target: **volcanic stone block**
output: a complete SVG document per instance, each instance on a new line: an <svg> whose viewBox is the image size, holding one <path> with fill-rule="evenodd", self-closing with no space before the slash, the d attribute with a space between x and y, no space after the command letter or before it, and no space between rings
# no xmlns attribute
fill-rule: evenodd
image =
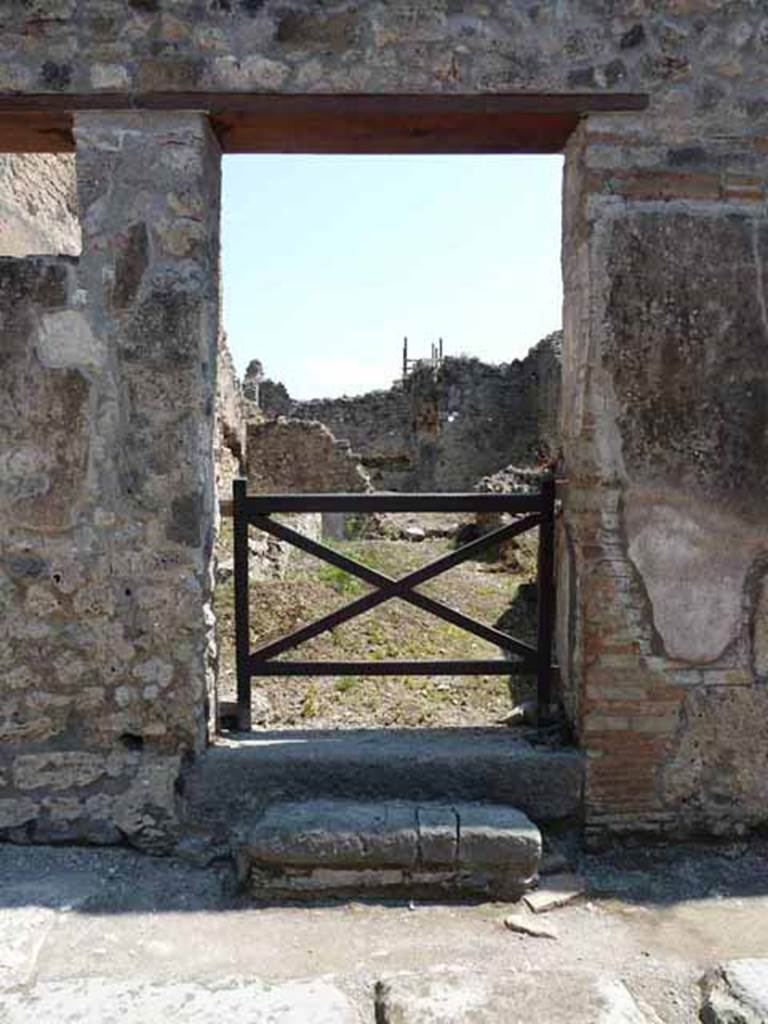
<svg viewBox="0 0 768 1024"><path fill-rule="evenodd" d="M453 1024L458 1021L471 1021L475 1024L528 1024L533 1021L567 1021L571 1024L594 1024L597 1020L615 1024L659 1024L657 1017L648 1011L641 1010L624 984L618 979L592 972L577 972L558 969L550 972L514 971L484 975L455 970L401 976L379 983L376 988L376 1020L382 1024Z"/></svg>

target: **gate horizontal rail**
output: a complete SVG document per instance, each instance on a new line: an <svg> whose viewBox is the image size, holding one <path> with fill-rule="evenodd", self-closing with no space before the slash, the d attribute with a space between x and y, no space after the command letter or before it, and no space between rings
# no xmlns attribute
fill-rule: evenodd
<svg viewBox="0 0 768 1024"><path fill-rule="evenodd" d="M333 494L247 495L245 479L233 483L235 625L236 641L238 726L242 731L251 729L251 681L252 677L325 676L453 675L458 676L536 674L539 714L547 714L551 706L554 533L554 480L545 477L539 494L521 495L464 493L418 494ZM273 512L453 512L508 513L518 518L395 580L321 543L272 518ZM252 525L367 582L375 589L287 635L251 650L249 615L248 529ZM393 598L403 600L494 644L516 658L460 660L278 661L277 656ZM486 548L532 529L539 530L537 646L532 646L496 628L485 625L442 602L417 591L416 587L479 553Z"/></svg>

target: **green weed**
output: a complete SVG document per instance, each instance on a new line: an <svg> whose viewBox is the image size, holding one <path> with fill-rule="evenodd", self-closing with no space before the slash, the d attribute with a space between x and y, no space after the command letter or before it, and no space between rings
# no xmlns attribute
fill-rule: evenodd
<svg viewBox="0 0 768 1024"><path fill-rule="evenodd" d="M324 565L317 570L317 575L318 579L329 586L341 595L355 595L361 593L364 589L362 582L358 580L345 571L332 565Z"/></svg>

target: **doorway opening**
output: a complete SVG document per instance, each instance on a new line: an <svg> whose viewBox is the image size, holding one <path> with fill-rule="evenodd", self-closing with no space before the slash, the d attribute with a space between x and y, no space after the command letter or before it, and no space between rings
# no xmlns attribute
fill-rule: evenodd
<svg viewBox="0 0 768 1024"><path fill-rule="evenodd" d="M219 634L219 721L224 728L238 726L231 499L233 479L245 479L249 495L328 493L537 493L556 460L560 370L560 156L259 156L225 158L223 205L224 335L220 361L217 479L223 514L218 537L215 604ZM504 652L489 635L504 631L535 647L538 630L537 543L534 534L519 534L463 562L419 588L425 596L483 623L489 636L482 638L396 598L305 641L290 657L329 662L497 660ZM367 675L361 672L302 677L260 676L251 687L250 721L257 730L482 727L502 725L522 715L536 692L536 673L453 676L415 672L398 676ZM383 576L402 577L511 521L509 513L361 513L278 513L286 526ZM324 563L269 534L251 528L249 536L249 640L254 649L363 597L371 585L338 565Z"/></svg>

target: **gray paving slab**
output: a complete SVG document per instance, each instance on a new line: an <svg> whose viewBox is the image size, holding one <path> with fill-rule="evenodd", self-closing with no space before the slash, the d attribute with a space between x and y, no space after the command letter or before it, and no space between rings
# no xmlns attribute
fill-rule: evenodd
<svg viewBox="0 0 768 1024"><path fill-rule="evenodd" d="M459 863L471 867L505 868L522 878L529 878L536 874L541 856L542 842L540 831L525 814L515 808L502 805L465 802L454 804L459 823Z"/></svg>
<svg viewBox="0 0 768 1024"><path fill-rule="evenodd" d="M768 1020L768 958L743 958L729 961L708 972L702 980L703 1000L701 1018L702 1024L766 1024Z"/></svg>
<svg viewBox="0 0 768 1024"><path fill-rule="evenodd" d="M33 906L8 908L0 912L0 990L28 984L34 975L39 952L56 921L56 914L52 909ZM2 1010L0 1010L0 1021L2 1021Z"/></svg>
<svg viewBox="0 0 768 1024"><path fill-rule="evenodd" d="M219 1024L227 1020L239 1024L362 1024L362 1018L345 994L327 980L312 980L271 986L257 979L221 979L209 982L174 982L118 981L100 978L83 978L39 984L30 991L4 992L0 1006L0 1023L5 1024L41 1024L48 1021L58 1024Z"/></svg>
<svg viewBox="0 0 768 1024"><path fill-rule="evenodd" d="M277 802L242 833L241 849L255 861L268 864L347 867L360 866L411 868L415 866L454 866L507 868L523 877L531 877L536 871L541 853L541 835L538 828L520 811L503 805L472 803L430 804L399 801L361 801L338 799Z"/></svg>
<svg viewBox="0 0 768 1024"><path fill-rule="evenodd" d="M380 982L376 993L377 1024L528 1024L532 1022L567 1022L571 1024L661 1024L658 1017L647 1007L641 1008L620 979L603 973L563 971L543 972L534 970L485 973L458 971L434 972L400 976Z"/></svg>

